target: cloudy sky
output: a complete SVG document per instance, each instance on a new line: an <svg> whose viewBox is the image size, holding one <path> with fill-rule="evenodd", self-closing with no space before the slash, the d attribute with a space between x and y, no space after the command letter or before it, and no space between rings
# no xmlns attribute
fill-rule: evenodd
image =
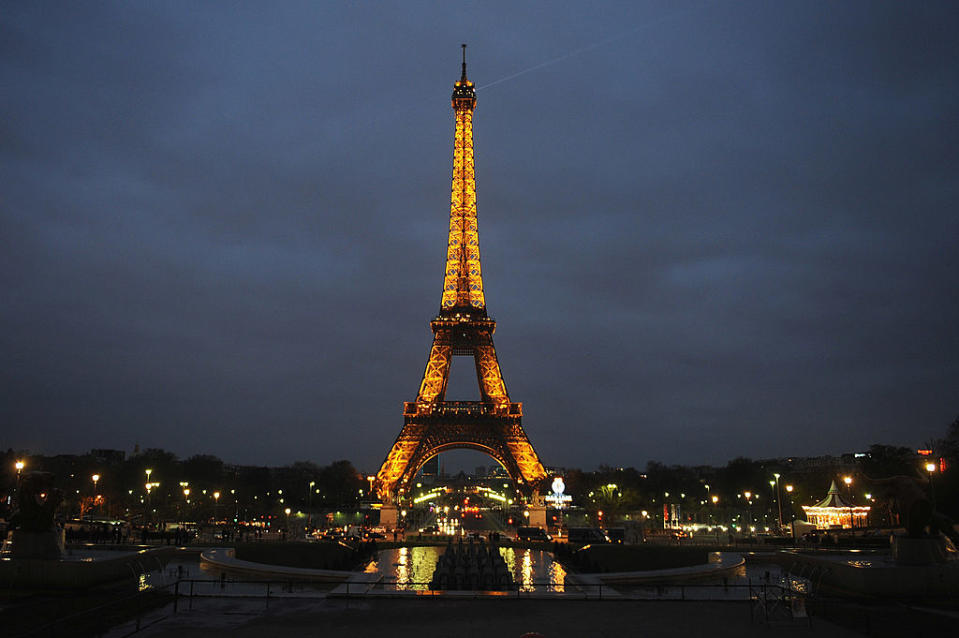
<svg viewBox="0 0 959 638"><path fill-rule="evenodd" d="M613 2L609 3L226 2L8 3L0 16L0 445L52 454L97 448L165 447L181 455L210 452L232 462L270 464L348 458L365 470L377 469L402 425L401 404L416 395L431 339L428 321L438 310L444 266L453 124L448 94L459 73L460 42L469 42L469 73L480 89L474 121L481 245L488 307L498 322L497 349L511 396L525 405L525 429L547 466L721 463L739 454L757 458L856 451L876 442L914 446L941 435L959 410L959 11L953 2ZM479 398L470 359L456 360L449 398Z"/></svg>

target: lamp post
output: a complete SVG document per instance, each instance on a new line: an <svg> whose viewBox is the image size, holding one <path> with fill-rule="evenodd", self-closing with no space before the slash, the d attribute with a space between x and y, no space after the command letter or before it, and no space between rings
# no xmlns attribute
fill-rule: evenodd
<svg viewBox="0 0 959 638"><path fill-rule="evenodd" d="M747 503L746 511L747 513L747 520L746 524L747 528L751 528L751 500L752 492L750 491L744 491L743 494L746 499ZM751 532L752 530L748 530Z"/></svg>
<svg viewBox="0 0 959 638"><path fill-rule="evenodd" d="M308 497L308 532L312 530L312 505L311 507L312 496L315 484L315 481L311 481L309 484Z"/></svg>
<svg viewBox="0 0 959 638"><path fill-rule="evenodd" d="M790 507L789 511L790 515L790 520L791 524L795 519L793 511L793 506L792 493L794 488L792 484L787 484L785 487L787 494L789 494L790 502Z"/></svg>
<svg viewBox="0 0 959 638"><path fill-rule="evenodd" d="M95 508L97 505L97 485L101 475L95 473L91 477L93 484L94 489L93 490L93 502Z"/></svg>
<svg viewBox="0 0 959 638"><path fill-rule="evenodd" d="M216 524L218 517L217 510L218 512L218 503L220 496L220 491L213 491L214 503L214 524Z"/></svg>
<svg viewBox="0 0 959 638"><path fill-rule="evenodd" d="M854 520L851 486L853 480L851 476L844 476L843 481L847 488L847 497L849 500L850 526L850 530L855 527Z"/></svg>
<svg viewBox="0 0 959 638"><path fill-rule="evenodd" d="M15 492L16 498L14 503L17 507L19 504L19 495L21 479L21 475L22 471L25 467L25 462L22 460L17 460L14 465L17 473Z"/></svg>
<svg viewBox="0 0 959 638"><path fill-rule="evenodd" d="M778 511L778 521L779 531L782 535L782 530L783 522L782 517L781 496L781 492L779 486L779 480L781 475L778 473L774 473L775 480L776 486L776 496Z"/></svg>
<svg viewBox="0 0 959 638"><path fill-rule="evenodd" d="M933 477L937 467L935 463L931 462L927 462L924 467L929 476L930 494L930 499L933 511L935 511L936 504L934 488L934 484Z"/></svg>

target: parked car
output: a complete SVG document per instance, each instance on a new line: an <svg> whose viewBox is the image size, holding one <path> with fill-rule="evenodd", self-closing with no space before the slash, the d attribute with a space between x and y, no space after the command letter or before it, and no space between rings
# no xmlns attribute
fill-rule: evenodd
<svg viewBox="0 0 959 638"><path fill-rule="evenodd" d="M537 527L519 527L517 530L517 540L534 541L549 541L553 539L543 528Z"/></svg>
<svg viewBox="0 0 959 638"><path fill-rule="evenodd" d="M593 544L610 543L609 537L600 528L572 527L567 530L568 543L577 544Z"/></svg>

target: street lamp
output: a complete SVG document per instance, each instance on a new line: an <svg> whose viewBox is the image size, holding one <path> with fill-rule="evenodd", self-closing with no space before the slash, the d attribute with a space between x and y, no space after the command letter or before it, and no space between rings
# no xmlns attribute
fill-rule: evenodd
<svg viewBox="0 0 959 638"><path fill-rule="evenodd" d="M854 528L855 518L854 520L852 497L851 485L853 481L852 476L844 476L843 481L847 488L847 496L849 499L850 527L850 530Z"/></svg>
<svg viewBox="0 0 959 638"><path fill-rule="evenodd" d="M744 491L743 494L747 501L747 518L746 525L750 529L752 520L751 517L751 501L752 491Z"/></svg>
<svg viewBox="0 0 959 638"><path fill-rule="evenodd" d="M97 505L97 484L100 478L100 475L95 473L91 477L94 485L93 496L93 502L95 508Z"/></svg>
<svg viewBox="0 0 959 638"><path fill-rule="evenodd" d="M933 477L935 472L937 468L936 464L932 462L927 462L924 467L929 475L930 495L930 500L934 512L935 510L935 497Z"/></svg>
<svg viewBox="0 0 959 638"><path fill-rule="evenodd" d="M791 523L794 519L792 493L794 489L794 486L788 483L785 487L787 494L789 494L790 502L790 517Z"/></svg>
<svg viewBox="0 0 959 638"><path fill-rule="evenodd" d="M19 506L19 494L21 478L21 473L25 466L25 462L22 460L17 460L14 465L17 473L16 485L15 492L17 498L16 499L15 505Z"/></svg>
<svg viewBox="0 0 959 638"><path fill-rule="evenodd" d="M218 501L220 497L220 492L218 491L214 491L213 495L215 503L214 508L214 522L216 522L217 518Z"/></svg>
<svg viewBox="0 0 959 638"><path fill-rule="evenodd" d="M776 495L778 510L778 521L780 534L782 534L782 527L783 523L782 518L781 497L781 493L779 487L779 480L781 475L778 473L774 473L776 488Z"/></svg>

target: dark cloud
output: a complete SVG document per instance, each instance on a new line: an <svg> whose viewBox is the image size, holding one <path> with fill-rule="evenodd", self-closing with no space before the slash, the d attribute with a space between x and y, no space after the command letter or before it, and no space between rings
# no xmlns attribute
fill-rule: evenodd
<svg viewBox="0 0 959 638"><path fill-rule="evenodd" d="M915 445L940 434L959 411L959 315L958 210L959 14L951 3L694 3L349 5L302 3L221 5L191 3L155 5L46 3L9 7L0 23L0 75L6 94L0 129L0 284L5 295L0 320L0 445L63 452L98 447L164 446L182 454L211 451L233 461L270 463L349 457L369 470L377 466L401 426L400 404L415 394L431 337L426 322L438 306L448 204L452 119L447 96L458 73L458 43L470 42L471 75L481 87L475 125L481 239L489 308L499 321L497 347L512 396L526 404L528 433L548 465L721 462L730 457L841 452L880 442ZM465 359L454 367L454 387L465 394L471 372Z"/></svg>

